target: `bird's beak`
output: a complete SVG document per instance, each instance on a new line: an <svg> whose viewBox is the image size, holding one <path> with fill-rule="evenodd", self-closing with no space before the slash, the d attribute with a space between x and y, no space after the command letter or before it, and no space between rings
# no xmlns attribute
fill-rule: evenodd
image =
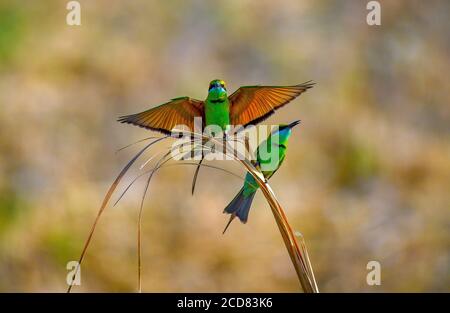
<svg viewBox="0 0 450 313"><path fill-rule="evenodd" d="M300 122L302 121L298 120L293 122L288 125L288 128L292 129L293 127L299 124L300 124Z"/></svg>

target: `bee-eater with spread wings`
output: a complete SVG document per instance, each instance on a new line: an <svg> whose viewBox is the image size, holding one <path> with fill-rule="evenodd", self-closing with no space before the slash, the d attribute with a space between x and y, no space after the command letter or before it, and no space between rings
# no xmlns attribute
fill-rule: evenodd
<svg viewBox="0 0 450 313"><path fill-rule="evenodd" d="M210 82L207 98L203 101L198 100L188 97L175 98L168 102L140 113L120 117L117 121L135 125L170 135L174 127L178 125L185 125L194 132L194 118L199 116L202 120L202 128L211 125L217 125L224 131L228 125L239 126L254 125L266 119L277 110L297 97L308 89L313 87L314 83L310 81L301 84L289 86L242 86L228 97L226 83L222 80L217 79ZM192 190L193 194L197 176L201 161L195 172Z"/></svg>

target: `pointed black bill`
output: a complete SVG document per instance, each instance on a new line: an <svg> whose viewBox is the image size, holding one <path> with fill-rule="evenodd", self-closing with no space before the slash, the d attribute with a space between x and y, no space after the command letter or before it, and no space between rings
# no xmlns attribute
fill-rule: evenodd
<svg viewBox="0 0 450 313"><path fill-rule="evenodd" d="M297 120L293 122L288 125L287 126L287 127L292 128L297 125L300 124L301 121L299 120Z"/></svg>

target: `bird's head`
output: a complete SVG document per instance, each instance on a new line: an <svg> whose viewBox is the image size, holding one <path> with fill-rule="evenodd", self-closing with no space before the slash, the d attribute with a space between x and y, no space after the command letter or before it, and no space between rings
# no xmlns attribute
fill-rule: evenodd
<svg viewBox="0 0 450 313"><path fill-rule="evenodd" d="M226 83L222 80L218 79L214 79L216 80L211 81L209 87L208 94L208 98L211 100L217 100L222 101L226 99L227 97L227 92Z"/></svg>
<svg viewBox="0 0 450 313"><path fill-rule="evenodd" d="M273 135L277 135L279 138L279 143L282 144L286 145L289 138L292 132L292 128L300 123L300 120L297 120L289 124L280 124L276 130L274 131Z"/></svg>

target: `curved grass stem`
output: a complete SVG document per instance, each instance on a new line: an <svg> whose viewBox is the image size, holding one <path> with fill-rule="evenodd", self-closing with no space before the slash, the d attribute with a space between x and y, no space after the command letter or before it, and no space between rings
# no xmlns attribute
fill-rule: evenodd
<svg viewBox="0 0 450 313"><path fill-rule="evenodd" d="M304 239L302 236L299 244L284 212L273 191L261 172L255 167L250 158L239 155L234 150L232 154L228 154L228 140L223 143L214 138L207 137L201 134L187 133L191 136L199 136L204 140L211 140L224 147L224 154L239 162L255 179L269 204L279 230L298 277L301 286L304 292L311 293L315 293L319 292ZM161 168L172 165L173 164L165 164L176 157L172 154L170 158L169 156L175 148L179 148L181 146L176 146L168 149L170 150L156 162L156 166L151 170L140 175L134 179L117 200L116 204L139 177L149 174L141 200L138 218L137 236L138 264L138 292L142 291L141 273L142 243L141 229L142 223L143 205L149 185L154 173ZM78 273L81 264L83 260L99 220L105 208L121 179L136 160L152 145L169 137L165 136L157 139L148 144L133 157L122 170L110 187L104 199L95 219L83 248L74 276ZM219 167L203 164L199 164L201 166L219 169L242 179L240 176ZM196 145L194 144L192 148L194 153L198 147L205 148L204 144ZM180 164L200 166L198 163L181 163L173 165L182 165ZM141 166L141 169L145 167L153 157ZM141 141L153 139L153 137L142 139ZM71 291L72 285L70 285L67 292ZM231 137L231 141L235 140Z"/></svg>

